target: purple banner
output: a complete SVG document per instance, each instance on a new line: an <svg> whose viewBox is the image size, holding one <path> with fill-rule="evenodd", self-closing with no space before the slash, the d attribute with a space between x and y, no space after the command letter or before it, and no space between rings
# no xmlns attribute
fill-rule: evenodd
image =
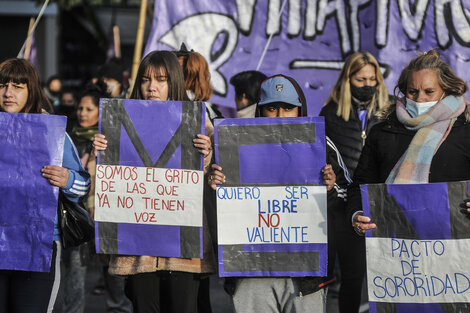
<svg viewBox="0 0 470 313"><path fill-rule="evenodd" d="M96 249L98 253L132 255L148 255L168 257L202 258L202 227L192 226L169 225L162 221L160 226L156 222L164 219L163 212L174 212L195 209L185 205L184 199L177 198L182 187L170 184L186 184L189 179L187 175L194 172L186 171L167 170L158 174L150 168L169 169L202 170L203 162L202 156L194 146L193 141L197 134L204 134L205 122L204 118L205 106L203 102L152 101L112 99L101 99L100 112L100 132L106 136L109 145L105 151L100 152L98 163L109 167L98 167L98 179L105 179L114 172L122 171L124 180L130 174L126 189L128 194L136 197L119 197L117 202L112 202L112 181L106 180L97 189L98 193L101 189L102 194L97 194L98 203L95 218L97 215ZM107 211L98 212L98 208L104 208L108 210L115 210L116 217L119 209L126 206L136 210L133 222L125 216L119 221L106 217ZM141 172L137 168L145 168L142 183L132 183ZM138 200L144 207L135 209L132 204ZM190 179L200 179L197 174ZM124 166L116 169L108 166ZM202 210L202 201L198 209ZM111 193L105 195L104 191Z"/></svg>
<svg viewBox="0 0 470 313"><path fill-rule="evenodd" d="M62 116L35 114L2 113L0 115L0 186L2 186L2 195L0 199L0 269L49 272L51 264L54 223L57 213L58 187L53 187L41 174L41 169L46 165L62 165L66 118Z"/></svg>
<svg viewBox="0 0 470 313"><path fill-rule="evenodd" d="M466 71L470 57L470 1L449 1L427 0L412 1L384 0L338 0L330 1L270 0L249 1L243 0L203 0L199 1L183 0L162 0L155 3L153 25L144 54L154 50L178 50L182 42L204 56L208 61L215 94L210 101L225 106L234 107L234 91L228 82L234 74L247 70L255 70L262 59L260 70L269 76L281 73L294 77L303 88L309 105L309 116L317 116L336 81L346 56L360 50L367 50L376 56L382 67L389 93L392 93L402 69L417 53L438 47L455 72L467 82L470 78L470 73ZM273 39L268 44L271 34ZM262 57L266 47L266 54Z"/></svg>
<svg viewBox="0 0 470 313"><path fill-rule="evenodd" d="M371 313L430 312L436 313L459 312L466 312L470 310L470 270L465 261L470 250L470 218L465 205L469 198L469 181L413 185L362 185L361 189L364 212L378 227L366 233L367 263L367 271L370 309Z"/></svg>
<svg viewBox="0 0 470 313"><path fill-rule="evenodd" d="M322 185L321 169L326 163L324 121L323 117L299 117L297 118L267 118L225 119L215 120L215 135L216 163L222 166L227 181L217 189L219 255L219 275L225 277L244 276L248 277L259 276L326 276L327 267L326 208L326 189Z"/></svg>

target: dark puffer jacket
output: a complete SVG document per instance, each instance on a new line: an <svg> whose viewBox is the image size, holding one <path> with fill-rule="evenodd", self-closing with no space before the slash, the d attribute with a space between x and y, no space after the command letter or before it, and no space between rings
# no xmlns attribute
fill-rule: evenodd
<svg viewBox="0 0 470 313"><path fill-rule="evenodd" d="M368 137L358 164L353 181L348 190L348 203L347 205L350 218L354 212L362 209L359 185L364 184L384 183L393 168L408 147L416 132L406 129L398 120L395 112L392 112L384 122L380 123L373 127ZM465 119L465 112L458 117L449 134L434 155L431 164L429 178L429 183L438 182L444 182L470 180L470 122ZM468 112L470 107L467 107Z"/></svg>
<svg viewBox="0 0 470 313"><path fill-rule="evenodd" d="M334 142L340 153L348 169L350 176L352 177L358 163L365 140L371 129L378 121L375 116L371 117L367 122L365 132L362 131L362 125L358 115L357 111L353 109L350 115L349 121L345 121L342 117L336 115L338 105L335 101L331 101L321 109L320 116L325 116L325 125L326 135Z"/></svg>

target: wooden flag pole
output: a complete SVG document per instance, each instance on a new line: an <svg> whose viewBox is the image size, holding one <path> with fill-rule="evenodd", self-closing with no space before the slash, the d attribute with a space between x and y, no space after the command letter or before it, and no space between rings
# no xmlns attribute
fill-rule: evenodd
<svg viewBox="0 0 470 313"><path fill-rule="evenodd" d="M31 31L35 21L35 18L31 16L28 31L28 36L26 41L25 50L23 57L24 59L28 60L31 52L32 40L32 35L33 37L32 31Z"/></svg>
<svg viewBox="0 0 470 313"><path fill-rule="evenodd" d="M142 0L141 2L138 27L135 46L131 78L132 86L134 83L136 78L139 65L141 60L142 54L143 39L145 28L146 16L146 12L148 4L148 0Z"/></svg>
<svg viewBox="0 0 470 313"><path fill-rule="evenodd" d="M19 58L24 50L26 46L26 43L31 32L32 33L33 33L43 14L50 0L45 0L45 1L36 19L36 20L28 33L27 39L26 39L17 56Z"/></svg>
<svg viewBox="0 0 470 313"><path fill-rule="evenodd" d="M114 50L116 58L121 58L121 50L120 39L120 35L119 26L115 25L114 27L113 25L113 30L114 46Z"/></svg>

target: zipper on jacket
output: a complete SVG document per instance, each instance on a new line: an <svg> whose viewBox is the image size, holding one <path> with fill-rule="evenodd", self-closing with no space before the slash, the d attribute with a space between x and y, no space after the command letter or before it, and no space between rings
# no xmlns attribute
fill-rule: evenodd
<svg viewBox="0 0 470 313"><path fill-rule="evenodd" d="M363 146L365 145L365 141L367 137L366 132L366 130L362 130L361 136L363 141Z"/></svg>

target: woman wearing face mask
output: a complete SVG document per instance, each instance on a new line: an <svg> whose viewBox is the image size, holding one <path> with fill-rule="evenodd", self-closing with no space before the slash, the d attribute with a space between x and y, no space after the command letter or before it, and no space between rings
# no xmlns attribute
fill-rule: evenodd
<svg viewBox="0 0 470 313"><path fill-rule="evenodd" d="M350 178L352 177L360 156L365 140L370 130L377 122L374 113L388 104L388 96L386 87L377 61L369 52L361 51L353 54L347 58L336 83L320 114L325 117L326 134L336 145L348 169ZM345 210L330 215L335 221L330 223L335 227L334 232L337 244L337 251L341 273L341 283L339 297L339 308L341 313L350 312L358 312L360 303L363 278L365 274L365 250L364 239L356 234L351 228Z"/></svg>
<svg viewBox="0 0 470 313"><path fill-rule="evenodd" d="M370 223L370 218L362 215L359 184L383 183L394 184L428 183L439 182L461 181L470 179L470 108L467 101L463 96L467 89L466 83L454 73L448 64L441 60L438 52L432 50L413 59L401 73L395 90L399 91L403 96L396 105L388 107L381 112L381 122L372 129L364 147L354 178L354 182L348 192L348 208L353 220L353 227L359 232L375 228L376 224ZM470 202L466 202L467 212L470 213ZM421 166L412 166L418 162Z"/></svg>

